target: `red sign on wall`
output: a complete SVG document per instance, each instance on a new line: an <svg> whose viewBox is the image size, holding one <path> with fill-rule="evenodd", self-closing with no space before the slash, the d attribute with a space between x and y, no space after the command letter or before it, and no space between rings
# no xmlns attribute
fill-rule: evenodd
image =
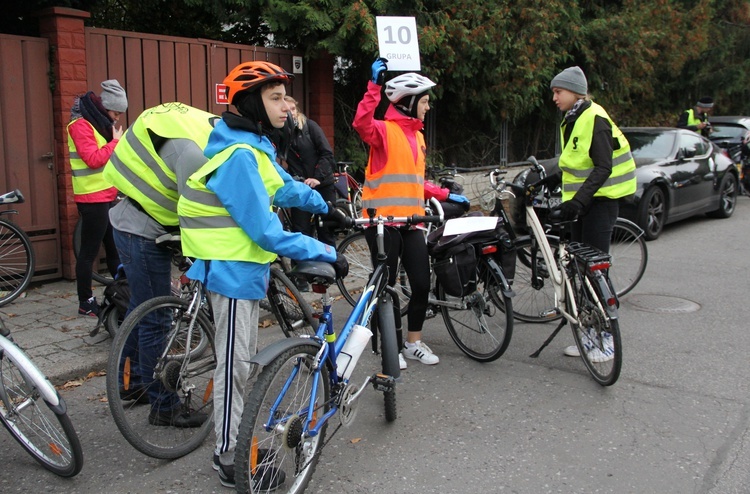
<svg viewBox="0 0 750 494"><path fill-rule="evenodd" d="M227 99L228 89L225 84L216 84L215 94L216 104L229 104L228 97Z"/></svg>

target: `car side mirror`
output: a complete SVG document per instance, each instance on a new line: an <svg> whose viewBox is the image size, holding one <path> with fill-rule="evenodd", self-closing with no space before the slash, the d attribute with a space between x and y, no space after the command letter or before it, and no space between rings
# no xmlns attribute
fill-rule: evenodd
<svg viewBox="0 0 750 494"><path fill-rule="evenodd" d="M689 159L695 157L697 153L695 149L693 148L688 149L686 148L681 148L679 152L678 153L678 158L685 159Z"/></svg>

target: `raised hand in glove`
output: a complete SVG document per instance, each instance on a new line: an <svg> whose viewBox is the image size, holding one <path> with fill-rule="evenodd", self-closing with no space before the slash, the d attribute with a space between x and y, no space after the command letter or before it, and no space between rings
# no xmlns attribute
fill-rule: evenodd
<svg viewBox="0 0 750 494"><path fill-rule="evenodd" d="M337 256L336 261L331 264L334 268L336 274L336 278L345 278L349 271L349 266L348 262L346 258L343 254L337 252Z"/></svg>
<svg viewBox="0 0 750 494"><path fill-rule="evenodd" d="M384 81L385 73L387 70L387 59L383 58L377 58L372 65L372 82L378 85L383 85Z"/></svg>
<svg viewBox="0 0 750 494"><path fill-rule="evenodd" d="M580 213L583 208L580 202L579 203L576 199L572 199L564 202L559 206L560 214L560 219L563 221L571 221L575 219Z"/></svg>
<svg viewBox="0 0 750 494"><path fill-rule="evenodd" d="M448 201L458 204L464 207L465 210L468 210L470 206L470 201L465 196L457 194L452 194L452 193L448 195Z"/></svg>

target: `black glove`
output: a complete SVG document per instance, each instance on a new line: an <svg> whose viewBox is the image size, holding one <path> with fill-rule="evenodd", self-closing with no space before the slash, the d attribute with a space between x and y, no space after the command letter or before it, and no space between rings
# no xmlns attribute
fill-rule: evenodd
<svg viewBox="0 0 750 494"><path fill-rule="evenodd" d="M572 199L564 202L559 206L560 214L560 219L563 221L571 221L575 219L580 213L583 208L580 202L579 203L576 199Z"/></svg>
<svg viewBox="0 0 750 494"><path fill-rule="evenodd" d="M331 263L334 268L336 274L336 278L345 278L349 271L349 264L346 258L343 254L337 252L337 257L335 262Z"/></svg>
<svg viewBox="0 0 750 494"><path fill-rule="evenodd" d="M378 85L383 85L385 76L385 72L387 71L387 59L383 58L377 58L372 65L372 82Z"/></svg>
<svg viewBox="0 0 750 494"><path fill-rule="evenodd" d="M558 174L551 174L553 175L548 175L543 179L542 179L530 185L535 190L540 190L544 186L551 190L556 188L561 182L561 176Z"/></svg>
<svg viewBox="0 0 750 494"><path fill-rule="evenodd" d="M325 215L321 215L322 220L328 222L334 222L342 227L346 227L347 217L344 212L336 208L329 200L327 203L328 207L328 211Z"/></svg>

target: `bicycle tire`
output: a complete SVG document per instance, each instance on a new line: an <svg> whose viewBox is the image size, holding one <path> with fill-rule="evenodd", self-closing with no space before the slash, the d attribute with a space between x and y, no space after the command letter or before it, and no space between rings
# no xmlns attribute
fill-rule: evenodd
<svg viewBox="0 0 750 494"><path fill-rule="evenodd" d="M48 470L62 477L73 477L81 471L83 464L83 454L81 444L67 412L67 408L64 401L48 381L36 382L31 376L35 374L42 375L28 357L19 349L23 358L16 359L10 352L0 351L0 419L5 427L22 447L38 462ZM42 386L51 388L58 397L59 403L55 408L44 400L39 390ZM25 370L27 366L33 366L36 372Z"/></svg>
<svg viewBox="0 0 750 494"><path fill-rule="evenodd" d="M444 288L438 284L438 297L450 305L440 305L445 324L451 337L460 350L473 359L480 362L489 362L498 359L506 350L511 340L513 328L513 307L511 298L502 291L502 281L485 257L481 257L477 265L477 289L464 297L453 297L445 293ZM455 304L462 304L465 308L459 309L449 306Z"/></svg>
<svg viewBox="0 0 750 494"><path fill-rule="evenodd" d="M361 294L363 288L367 283L373 270L369 247L364 235L364 231L360 230L347 235L337 246L337 252L345 256L349 264L349 271L346 277L337 279L336 283L342 295L351 306L355 305ZM405 315L408 309L408 305L411 292L409 282L405 272L399 261L399 273L396 284L396 292L399 298L400 315Z"/></svg>
<svg viewBox="0 0 750 494"><path fill-rule="evenodd" d="M540 250L536 248L536 244L532 244L532 238L528 236L515 238L514 243L517 257L515 273L512 287L514 292L512 311L514 318L520 321L534 323L540 323L558 320L562 317L555 309L555 292L553 283ZM559 240L556 236L546 235L553 252L559 248ZM536 264L536 280L532 283L532 262Z"/></svg>
<svg viewBox="0 0 750 494"><path fill-rule="evenodd" d="M645 234L634 222L618 217L613 230L610 251L612 258L612 266L609 271L609 277L616 291L618 297L622 297L633 289L641 279L647 267L648 257Z"/></svg>
<svg viewBox="0 0 750 494"><path fill-rule="evenodd" d="M124 319L113 342L107 368L107 392L110 409L118 428L128 442L139 451L151 457L162 459L174 459L184 456L199 447L212 430L213 403L212 396L214 370L216 366L214 343L214 327L203 309L198 310L189 350L187 351L187 330L194 317L187 312L189 301L175 296L163 296L151 299L141 304ZM199 428L183 428L150 425L148 419L151 406L138 403L141 396L147 394L148 388L131 382L137 373L137 363L129 358L133 354L135 342L131 341L131 333L144 322L169 328L164 333L170 349L165 351L154 368L155 379L149 386L160 398L174 401L175 395L179 400L179 406L185 411L205 413L208 417ZM131 392L133 400L125 401L121 398L121 376L123 380L122 388Z"/></svg>
<svg viewBox="0 0 750 494"><path fill-rule="evenodd" d="M604 275L600 274L586 275L596 292L593 296L581 282L582 278L576 278L573 289L578 309L578 318L579 328L572 328L573 335L581 357L587 369L595 381L603 386L609 386L615 383L619 377L621 371L622 361L621 337L618 318L610 316L606 309L602 311L599 306L607 308L607 300L610 296L610 286ZM611 352L611 359L605 360L602 356ZM611 339L611 343L604 341Z"/></svg>
<svg viewBox="0 0 750 494"><path fill-rule="evenodd" d="M269 285L267 293L267 298L270 309L286 337L291 337L305 335L313 335L317 332L318 321L314 316L310 305L293 282L285 275L283 271L275 267L271 267Z"/></svg>
<svg viewBox="0 0 750 494"><path fill-rule="evenodd" d="M236 492L267 492L272 489L263 489L259 486L267 472L271 476L283 470L286 479L276 492L300 493L304 491L314 472L320 457L319 451L323 444L328 424L323 424L318 434L311 437L304 437L305 424L315 379L318 379L313 416L315 420L322 418L328 411L331 403L329 372L329 367L325 364L319 366L319 372L312 372L319 347L310 343L285 350L263 369L246 400L239 428L235 458ZM275 403L279 403L273 414L270 409ZM259 450L265 450L262 455L257 454ZM262 462L257 462L259 455Z"/></svg>
<svg viewBox="0 0 750 494"><path fill-rule="evenodd" d="M35 271L35 254L29 237L21 228L11 222L0 218L0 308L18 298L28 286Z"/></svg>
<svg viewBox="0 0 750 494"><path fill-rule="evenodd" d="M385 294L378 303L377 309L378 313L378 329L380 337L382 368L383 373L396 379L400 378L400 368L398 354L399 350L397 341L395 317L393 302L390 294ZM387 422L394 422L397 418L396 388L395 387L384 391L384 402L385 418Z"/></svg>
<svg viewBox="0 0 750 494"><path fill-rule="evenodd" d="M105 270L105 273L100 273L98 269L99 264L101 264L101 255L99 255L95 261L92 270L92 279L97 282L105 286L109 285L113 280L112 276ZM74 228L72 246L73 246L74 256L77 261L81 245L81 237L82 219L80 216Z"/></svg>

